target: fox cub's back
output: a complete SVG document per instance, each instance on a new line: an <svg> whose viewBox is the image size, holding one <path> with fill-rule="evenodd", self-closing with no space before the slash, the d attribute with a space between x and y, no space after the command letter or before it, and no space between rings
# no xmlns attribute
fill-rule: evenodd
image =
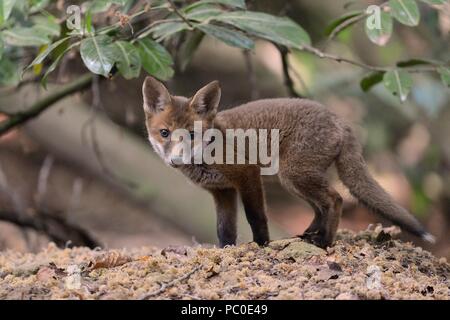
<svg viewBox="0 0 450 320"><path fill-rule="evenodd" d="M320 103L308 99L288 98L276 98L253 101L218 113L217 118L225 128L260 129L280 129L280 139L288 137L304 140L310 138L314 140L321 137L328 140L340 140L343 136L345 129L348 125L342 120Z"/></svg>

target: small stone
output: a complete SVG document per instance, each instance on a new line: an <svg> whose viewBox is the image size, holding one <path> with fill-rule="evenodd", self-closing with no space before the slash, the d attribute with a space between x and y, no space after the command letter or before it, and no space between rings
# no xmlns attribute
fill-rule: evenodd
<svg viewBox="0 0 450 320"><path fill-rule="evenodd" d="M282 239L273 241L268 244L268 247L275 250L281 250L285 248L290 244L293 242L300 240L296 238L291 238L289 239Z"/></svg>
<svg viewBox="0 0 450 320"><path fill-rule="evenodd" d="M313 256L326 255L326 251L320 248L308 243L301 241L295 241L297 242L292 242L286 247L279 252L279 257L286 259L292 259L297 262L304 260Z"/></svg>

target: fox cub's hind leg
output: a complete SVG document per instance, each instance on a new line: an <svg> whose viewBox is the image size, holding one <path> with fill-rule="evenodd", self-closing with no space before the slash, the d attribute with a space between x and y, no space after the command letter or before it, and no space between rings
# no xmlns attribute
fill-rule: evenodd
<svg viewBox="0 0 450 320"><path fill-rule="evenodd" d="M306 200L314 210L315 216L310 226L305 231L302 238L320 247L324 248L331 245L334 240L340 219L342 207L342 199L338 193L331 187L321 173L307 172L292 174L288 174L282 172L280 176L282 182L293 194Z"/></svg>
<svg viewBox="0 0 450 320"><path fill-rule="evenodd" d="M217 232L219 240L219 244L221 248L227 245L235 245L237 236L237 194L236 190L232 188L226 189L215 189L209 190L213 196L216 207L217 219Z"/></svg>

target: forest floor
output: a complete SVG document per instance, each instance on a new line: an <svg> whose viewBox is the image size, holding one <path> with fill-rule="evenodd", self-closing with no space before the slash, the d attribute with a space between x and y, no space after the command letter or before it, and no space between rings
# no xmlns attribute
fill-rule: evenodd
<svg viewBox="0 0 450 320"><path fill-rule="evenodd" d="M399 229L377 227L358 233L340 231L334 246L325 251L296 238L273 241L263 249L252 243L221 249L209 246L179 246L162 249L147 247L115 251L91 250L87 248L58 249L53 243L37 254L10 251L0 252L0 299L450 299L450 265L445 258L437 258L430 253L412 244L393 239Z"/></svg>

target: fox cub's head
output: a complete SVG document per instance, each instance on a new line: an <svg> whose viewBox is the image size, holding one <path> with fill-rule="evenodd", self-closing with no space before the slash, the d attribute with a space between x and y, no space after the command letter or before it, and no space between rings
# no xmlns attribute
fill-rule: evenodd
<svg viewBox="0 0 450 320"><path fill-rule="evenodd" d="M180 150L175 146L179 145L179 137L175 136L174 131L178 129L184 129L190 134L191 142L192 157L194 157L195 153L199 146L196 145L199 139L194 139L194 122L201 121L203 131L213 127L213 121L216 115L221 95L221 90L218 81L213 81L199 90L195 95L190 98L170 95L168 91L162 83L149 76L144 80L143 89L144 109L146 117L146 124L149 140L157 154L164 160L166 164L173 166L180 163ZM205 144L201 139L200 143Z"/></svg>

